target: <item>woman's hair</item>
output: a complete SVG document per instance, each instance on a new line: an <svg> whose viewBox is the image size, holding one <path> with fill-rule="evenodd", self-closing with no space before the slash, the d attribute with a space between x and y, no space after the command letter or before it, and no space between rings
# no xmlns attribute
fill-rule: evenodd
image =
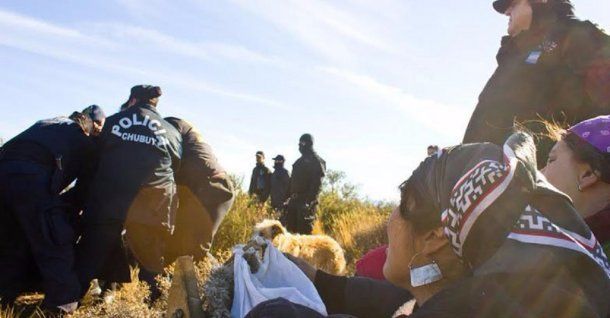
<svg viewBox="0 0 610 318"><path fill-rule="evenodd" d="M87 134L88 135L90 135L93 130L93 123L92 119L88 116L82 113L75 111L68 117L73 121L78 125L79 125L83 132Z"/></svg>
<svg viewBox="0 0 610 318"><path fill-rule="evenodd" d="M561 140L565 142L568 147L572 150L577 160L589 164L593 170L597 171L601 180L606 183L610 183L610 154L606 153L603 153L586 141L581 138L573 132L564 129L560 126L554 123L547 122L546 127L549 137L557 141Z"/></svg>
<svg viewBox="0 0 610 318"><path fill-rule="evenodd" d="M412 224L416 232L420 233L435 229L441 226L439 212L435 210L431 202L428 202L417 187L412 179L413 175L411 178L400 185L401 197L399 208L400 215Z"/></svg>

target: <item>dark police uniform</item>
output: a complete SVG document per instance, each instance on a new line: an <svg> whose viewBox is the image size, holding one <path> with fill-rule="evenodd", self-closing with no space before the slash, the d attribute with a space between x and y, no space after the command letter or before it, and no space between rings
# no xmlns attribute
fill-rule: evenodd
<svg viewBox="0 0 610 318"><path fill-rule="evenodd" d="M165 241L173 229L176 206L174 172L178 168L181 151L181 138L176 129L161 117L154 106L139 103L121 112L107 118L104 128L99 138L100 155L98 168L90 188L90 192L83 215L83 236L77 250L77 269L84 293L92 279L98 277L103 269L108 270L110 264L120 261L109 256L118 256L122 246L121 235L124 225L127 230L127 238L130 248L143 268L158 274L163 268L162 257ZM114 270L129 271L127 265Z"/></svg>
<svg viewBox="0 0 610 318"><path fill-rule="evenodd" d="M468 143L489 141L501 145L511 132L515 120L520 122L543 119L567 120L567 124L572 125L588 118L610 113L610 39L591 22L572 19L564 19L550 18L535 29L523 32L513 38L507 36L502 39L502 45L497 55L498 67L479 96L479 102L470 120L463 142ZM550 144L540 151L541 157L538 163L545 163ZM525 125L536 133L543 131L540 125L529 124Z"/></svg>
<svg viewBox="0 0 610 318"><path fill-rule="evenodd" d="M45 294L45 306L54 307L80 300L80 286L76 275L73 271L75 234L69 220L68 206L60 201L59 193L76 179L84 176L88 170L88 165L92 163L95 151L93 142L85 135L80 126L68 118L61 117L38 122L5 144L0 151L0 238L0 296L8 303L20 293L29 289L38 289L38 284L42 279L42 290Z"/></svg>
<svg viewBox="0 0 610 318"><path fill-rule="evenodd" d="M290 179L290 175L288 171L282 166L278 167L276 166L271 176L271 188L270 193L271 205L274 209L278 210L282 210L284 208L284 204L289 196Z"/></svg>
<svg viewBox="0 0 610 318"><path fill-rule="evenodd" d="M321 190L322 182L325 175L326 167L326 162L312 150L304 153L293 165L292 174L290 185L290 199L285 217L285 223L288 231L303 234L311 234L316 212L318 196Z"/></svg>
<svg viewBox="0 0 610 318"><path fill-rule="evenodd" d="M176 222L175 231L168 248L165 261L170 262L178 256L185 255L192 255L196 260L201 259L205 256L204 248L208 248L211 243L212 239L222 220L232 205L234 197L233 186L226 175L216 176L224 173L224 169L219 163L212 150L211 146L205 142L200 133L187 121L172 116L165 119L176 128L182 137L182 156L180 170L175 173L179 199L180 204L176 216Z"/></svg>

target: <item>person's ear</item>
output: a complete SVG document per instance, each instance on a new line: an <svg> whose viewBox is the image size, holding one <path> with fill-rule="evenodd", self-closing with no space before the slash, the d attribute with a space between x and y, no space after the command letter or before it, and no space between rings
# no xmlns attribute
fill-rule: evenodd
<svg viewBox="0 0 610 318"><path fill-rule="evenodd" d="M584 190L593 186L598 182L600 181L600 179L598 173L592 169L589 165L586 165L586 168L581 170L579 174L578 187L580 191L584 191Z"/></svg>
<svg viewBox="0 0 610 318"><path fill-rule="evenodd" d="M425 235L424 241L424 245L423 249L421 253L428 256L435 254L447 246L449 242L444 233L443 226L438 228L430 231Z"/></svg>
<svg viewBox="0 0 610 318"><path fill-rule="evenodd" d="M128 102L128 107L130 107L136 104L137 101L136 98L132 97L131 96Z"/></svg>

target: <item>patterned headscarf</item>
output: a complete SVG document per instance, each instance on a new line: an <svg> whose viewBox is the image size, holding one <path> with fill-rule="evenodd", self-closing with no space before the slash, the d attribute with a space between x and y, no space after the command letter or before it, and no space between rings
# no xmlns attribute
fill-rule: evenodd
<svg viewBox="0 0 610 318"><path fill-rule="evenodd" d="M475 270L505 246L507 242L549 248L567 264L575 257L583 257L594 262L589 264L599 268L610 278L610 265L607 258L595 237L574 208L569 198L552 187L536 169L536 151L532 137L524 133L516 133L508 139L503 148L489 143L468 144L445 149L436 156L429 157L414 172L408 182L417 189L419 194L431 207L434 217L438 217L455 252L465 263Z"/></svg>

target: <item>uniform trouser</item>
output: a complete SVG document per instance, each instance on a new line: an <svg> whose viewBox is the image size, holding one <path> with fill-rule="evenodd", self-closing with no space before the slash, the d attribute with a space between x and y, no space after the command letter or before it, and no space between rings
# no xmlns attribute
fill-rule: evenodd
<svg viewBox="0 0 610 318"><path fill-rule="evenodd" d="M307 205L306 203L297 201L291 200L288 205L287 209L283 218L285 226L289 232L301 234L311 234L312 232L316 214L316 205Z"/></svg>
<svg viewBox="0 0 610 318"><path fill-rule="evenodd" d="M81 238L76 248L76 264L75 268L80 284L82 296L88 291L91 281L95 278L116 282L124 282L129 281L130 271L122 239L123 223L117 221L113 222L92 224L88 223L83 224Z"/></svg>
<svg viewBox="0 0 610 318"><path fill-rule="evenodd" d="M0 247L0 295L9 302L21 293L41 286L46 296L42 306L53 307L80 300L80 288L74 268L74 231L69 222L65 207L61 205L58 196L51 193L51 172L46 167L28 162L10 161L12 162L0 162L0 217L3 221L0 225L1 240Z"/></svg>

